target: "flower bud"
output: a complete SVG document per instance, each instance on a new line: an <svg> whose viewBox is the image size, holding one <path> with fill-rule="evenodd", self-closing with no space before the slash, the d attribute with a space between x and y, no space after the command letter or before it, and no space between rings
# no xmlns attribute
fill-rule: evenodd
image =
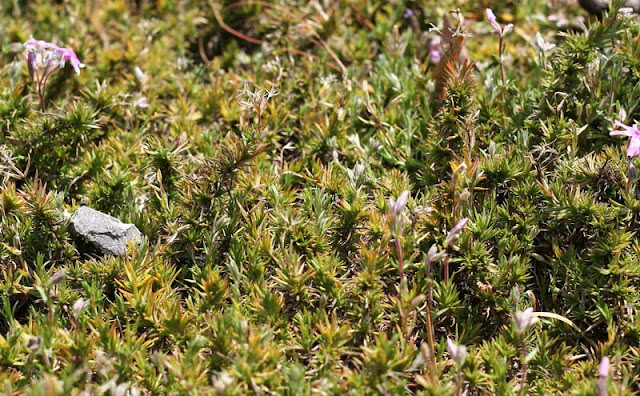
<svg viewBox="0 0 640 396"><path fill-rule="evenodd" d="M523 311L516 312L515 317L516 324L520 333L524 333L528 328L537 322L537 318L532 316L533 312L533 308L529 307Z"/></svg>
<svg viewBox="0 0 640 396"><path fill-rule="evenodd" d="M435 263L441 261L444 256L446 252L442 251L438 252L437 247L434 243L430 248L427 253L427 258L430 264L431 263Z"/></svg>
<svg viewBox="0 0 640 396"><path fill-rule="evenodd" d="M461 233L464 229L465 228L468 221L468 217L467 219L466 217L461 220L452 228L447 237L446 240L447 245L451 245L452 244L457 240Z"/></svg>
<svg viewBox="0 0 640 396"><path fill-rule="evenodd" d="M467 347L464 345L457 345L454 341L447 337L447 348L451 357L456 363L458 366L462 366L466 360L467 354Z"/></svg>
<svg viewBox="0 0 640 396"><path fill-rule="evenodd" d="M74 317L75 315L76 320L77 320L82 312L90 305L89 301L86 300L82 298L79 298L73 305Z"/></svg>
<svg viewBox="0 0 640 396"><path fill-rule="evenodd" d="M66 269L62 269L53 274L50 279L50 282L52 286L61 283L66 277Z"/></svg>

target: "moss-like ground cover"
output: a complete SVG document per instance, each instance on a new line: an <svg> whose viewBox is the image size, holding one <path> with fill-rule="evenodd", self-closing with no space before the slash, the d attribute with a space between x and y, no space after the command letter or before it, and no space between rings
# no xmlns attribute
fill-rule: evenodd
<svg viewBox="0 0 640 396"><path fill-rule="evenodd" d="M9 395L268 394L300 395L423 394L489 395L528 394L622 395L640 391L640 289L640 191L635 164L640 132L632 128L630 138L608 135L640 118L640 31L637 17L612 11L599 20L590 18L573 2L378 1L374 0L257 1L7 0L0 7L0 393ZM122 257L105 256L70 231L69 217L82 203L137 226L146 238ZM40 93L23 44L32 37L72 49L85 66L77 75L70 62L51 73ZM498 20L488 22L485 7L492 7Z"/></svg>

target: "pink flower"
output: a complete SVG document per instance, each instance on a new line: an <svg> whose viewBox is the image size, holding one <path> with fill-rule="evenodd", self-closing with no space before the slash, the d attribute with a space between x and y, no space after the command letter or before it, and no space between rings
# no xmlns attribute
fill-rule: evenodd
<svg viewBox="0 0 640 396"><path fill-rule="evenodd" d="M41 75L46 76L58 68L63 67L68 60L78 75L80 72L80 68L86 67L79 60L73 49L60 47L52 43L41 40L37 40L32 38L25 42L24 46L27 52L27 60L29 65L30 73L36 72L40 72L40 68L44 65L44 69Z"/></svg>
<svg viewBox="0 0 640 396"><path fill-rule="evenodd" d="M39 96L41 109L44 111L45 107L45 91L49 76L58 69L64 67L68 61L78 75L80 73L80 69L86 67L78 58L74 51L69 48L60 47L52 43L31 38L23 44L26 53L26 57L29 75Z"/></svg>
<svg viewBox="0 0 640 396"><path fill-rule="evenodd" d="M609 367L610 361L609 357L605 356L606 357L603 357L599 366L599 377L601 378L605 378L608 376L609 372Z"/></svg>
<svg viewBox="0 0 640 396"><path fill-rule="evenodd" d="M409 198L410 193L408 190L404 190L399 196L396 200L390 197L388 201L391 212L391 217L392 233L396 236L400 234L404 224L402 213L406 205Z"/></svg>
<svg viewBox="0 0 640 396"><path fill-rule="evenodd" d="M607 378L609 374L609 367L610 361L609 357L606 356L602 358L599 367L599 371L598 392L598 396L607 396Z"/></svg>
<svg viewBox="0 0 640 396"><path fill-rule="evenodd" d="M400 195L397 200L392 199L394 198L389 198L389 205L392 211L392 216L396 217L400 216L408 200L409 196L409 190L404 190Z"/></svg>
<svg viewBox="0 0 640 396"><path fill-rule="evenodd" d="M496 17L492 10L488 7L485 11L486 16L488 21L492 26L494 29L494 33L499 35L501 38L513 29L513 24L509 24L504 27L504 30L497 21Z"/></svg>
<svg viewBox="0 0 640 396"><path fill-rule="evenodd" d="M80 74L80 68L84 68L85 64L81 63L78 58L74 51L69 48L59 48L55 50L60 57L61 67L64 67L66 61L69 61L71 65L75 70L76 74Z"/></svg>
<svg viewBox="0 0 640 396"><path fill-rule="evenodd" d="M630 138L629 143L627 149L627 154L628 158L640 157L640 131L635 123L633 126L628 126L619 121L615 121L614 125L623 129L619 130L615 130L610 132L610 136L627 136Z"/></svg>
<svg viewBox="0 0 640 396"><path fill-rule="evenodd" d="M28 50L33 50L37 52L41 52L45 49L49 49L56 50L60 47L52 43L47 42L40 40L36 40L32 38L25 42L24 45L27 49Z"/></svg>
<svg viewBox="0 0 640 396"><path fill-rule="evenodd" d="M468 220L469 219L465 217L456 224L450 231L446 238L446 242L448 246L449 245L453 243L457 240L461 233L465 228L467 224Z"/></svg>

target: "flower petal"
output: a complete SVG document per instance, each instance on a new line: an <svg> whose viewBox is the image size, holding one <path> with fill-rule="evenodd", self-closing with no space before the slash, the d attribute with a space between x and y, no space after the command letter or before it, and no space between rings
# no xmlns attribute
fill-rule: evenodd
<svg viewBox="0 0 640 396"><path fill-rule="evenodd" d="M498 23L495 15L491 9L487 8L485 11L487 18L488 22L491 24L494 29L494 33L500 34L501 36L502 32L502 29Z"/></svg>
<svg viewBox="0 0 640 396"><path fill-rule="evenodd" d="M634 135L632 131L618 130L614 130L609 133L610 136L626 136L631 137Z"/></svg>
<svg viewBox="0 0 640 396"><path fill-rule="evenodd" d="M505 35L512 30L513 30L514 25L510 23L511 24L506 25L502 32L503 35Z"/></svg>
<svg viewBox="0 0 640 396"><path fill-rule="evenodd" d="M627 150L627 156L630 158L636 157L640 157L640 138L635 136L634 136L630 138L629 144Z"/></svg>

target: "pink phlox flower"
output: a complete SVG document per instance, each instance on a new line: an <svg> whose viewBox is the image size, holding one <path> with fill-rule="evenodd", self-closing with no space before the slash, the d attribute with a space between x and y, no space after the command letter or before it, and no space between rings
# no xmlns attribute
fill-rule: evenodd
<svg viewBox="0 0 640 396"><path fill-rule="evenodd" d="M494 29L493 32L501 37L505 35L513 29L513 24L508 24L503 29L497 21L497 19L493 11L488 7L485 11L486 16L488 21Z"/></svg>
<svg viewBox="0 0 640 396"><path fill-rule="evenodd" d="M55 44L44 41L31 38L23 44L27 52L27 60L31 69L38 70L44 65L43 75L48 75L56 69L65 65L67 61L71 64L77 74L80 74L80 68L86 67L78 58L74 51L69 48L60 47Z"/></svg>
<svg viewBox="0 0 640 396"><path fill-rule="evenodd" d="M55 50L60 57L61 67L63 67L68 60L75 71L77 75L80 73L80 68L84 68L85 66L78 58L74 51L69 48L59 48Z"/></svg>
<svg viewBox="0 0 640 396"><path fill-rule="evenodd" d="M24 43L25 48L30 51L42 52L44 49L56 50L60 48L56 45L42 40L38 40L31 38Z"/></svg>
<svg viewBox="0 0 640 396"><path fill-rule="evenodd" d="M627 154L628 158L640 157L640 129L638 129L637 124L630 126L626 125L619 121L615 121L614 125L623 129L619 130L614 130L610 132L610 136L626 136L630 138L629 143L627 149Z"/></svg>

